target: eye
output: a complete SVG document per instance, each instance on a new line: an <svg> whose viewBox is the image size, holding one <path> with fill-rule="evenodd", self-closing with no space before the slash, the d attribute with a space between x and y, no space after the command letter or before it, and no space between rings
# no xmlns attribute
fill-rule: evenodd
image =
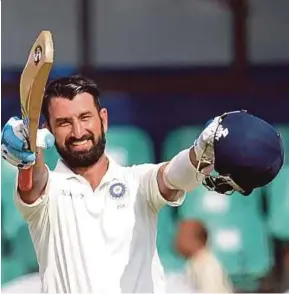
<svg viewBox="0 0 289 294"><path fill-rule="evenodd" d="M90 119L91 117L91 115L89 114L84 114L86 115L82 115L81 118L82 121L86 121Z"/></svg>
<svg viewBox="0 0 289 294"><path fill-rule="evenodd" d="M69 124L69 121L62 121L58 123L57 126L60 127L65 127L69 126L70 122Z"/></svg>
<svg viewBox="0 0 289 294"><path fill-rule="evenodd" d="M65 122L64 122L59 125L62 127L64 127L69 125L69 123Z"/></svg>

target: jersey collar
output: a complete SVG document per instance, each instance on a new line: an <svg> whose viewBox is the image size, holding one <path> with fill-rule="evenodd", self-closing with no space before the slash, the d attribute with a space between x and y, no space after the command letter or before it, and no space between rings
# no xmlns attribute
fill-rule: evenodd
<svg viewBox="0 0 289 294"><path fill-rule="evenodd" d="M121 181L123 179L123 175L121 171L122 167L114 161L111 157L106 154L107 158L108 156L109 164L108 169L103 178L100 185L110 182L113 180L117 180ZM55 171L64 175L66 179L70 179L75 178L73 179L81 180L82 178L81 176L76 174L64 163L62 159L59 159L56 166Z"/></svg>

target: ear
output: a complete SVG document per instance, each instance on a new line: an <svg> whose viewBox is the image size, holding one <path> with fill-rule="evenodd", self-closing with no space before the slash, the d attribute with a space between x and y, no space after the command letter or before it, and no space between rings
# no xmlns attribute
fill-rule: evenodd
<svg viewBox="0 0 289 294"><path fill-rule="evenodd" d="M108 112L106 108L102 108L99 113L101 119L103 124L104 131L106 134L108 127Z"/></svg>

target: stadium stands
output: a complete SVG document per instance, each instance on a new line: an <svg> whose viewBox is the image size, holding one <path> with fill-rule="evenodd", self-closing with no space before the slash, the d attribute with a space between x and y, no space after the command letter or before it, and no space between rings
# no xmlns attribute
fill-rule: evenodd
<svg viewBox="0 0 289 294"><path fill-rule="evenodd" d="M154 148L151 139L147 133L140 129L136 127L130 126L114 126L110 127L106 136L107 138L107 151L110 156L118 163L127 165L154 162Z"/></svg>
<svg viewBox="0 0 289 294"><path fill-rule="evenodd" d="M13 198L15 189L16 179L16 175L17 171L14 167L9 164L1 157L1 172L2 170L1 179L1 193L2 215L2 221L4 225L2 225L2 234L5 238L10 239L15 237L19 228L24 222L22 217L15 207Z"/></svg>
<svg viewBox="0 0 289 294"><path fill-rule="evenodd" d="M270 233L276 238L282 240L289 240L289 231L288 227L289 221L289 165L287 164L273 182L268 186L267 191L268 213L268 225Z"/></svg>

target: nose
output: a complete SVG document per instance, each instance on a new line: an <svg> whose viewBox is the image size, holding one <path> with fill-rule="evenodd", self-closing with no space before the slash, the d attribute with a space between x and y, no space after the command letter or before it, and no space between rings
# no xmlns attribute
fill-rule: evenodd
<svg viewBox="0 0 289 294"><path fill-rule="evenodd" d="M72 134L75 138L80 139L84 134L84 129L82 125L79 121L74 121L72 125Z"/></svg>

